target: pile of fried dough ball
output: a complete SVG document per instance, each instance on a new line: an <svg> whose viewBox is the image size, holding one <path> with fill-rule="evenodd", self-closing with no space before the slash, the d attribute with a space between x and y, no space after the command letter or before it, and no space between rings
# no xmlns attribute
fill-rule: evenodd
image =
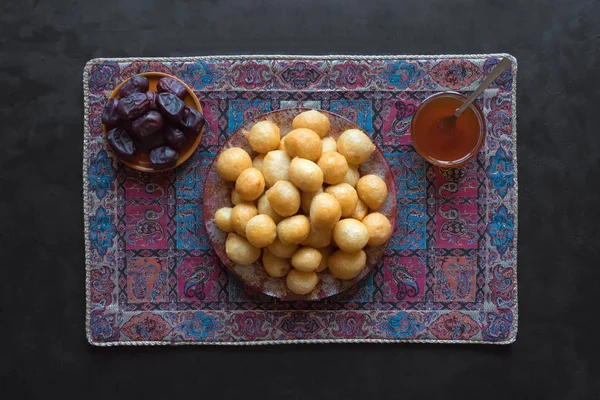
<svg viewBox="0 0 600 400"><path fill-rule="evenodd" d="M387 198L387 186L383 179L373 174L361 176L357 168L371 156L376 147L365 133L357 129L345 130L337 140L327 136L330 130L330 122L327 116L313 109L295 116L292 125L293 130L281 138L279 126L269 121L260 121L244 134L253 150L259 153L253 160L245 150L238 147L229 148L220 154L215 168L222 179L236 183L230 197L234 207L222 207L215 213L214 220L220 230L229 233L226 242L226 254L235 264L250 265L262 257L262 265L271 277L285 277L290 292L301 295L309 294L319 282L319 273L328 269L335 278L348 280L356 277L365 266L367 258L364 246L383 246L392 234L391 224L387 217L378 212Z"/></svg>

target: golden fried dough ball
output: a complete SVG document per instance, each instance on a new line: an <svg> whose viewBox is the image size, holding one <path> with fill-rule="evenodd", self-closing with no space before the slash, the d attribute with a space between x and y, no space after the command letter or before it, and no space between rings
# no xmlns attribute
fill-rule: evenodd
<svg viewBox="0 0 600 400"><path fill-rule="evenodd" d="M359 221L362 221L365 216L366 216L368 212L368 208L365 203L361 200L359 199L355 210L351 217Z"/></svg>
<svg viewBox="0 0 600 400"><path fill-rule="evenodd" d="M257 200L257 205L258 213L268 215L276 224L280 222L283 218L283 217L276 213L274 209L271 206L265 194L264 194Z"/></svg>
<svg viewBox="0 0 600 400"><path fill-rule="evenodd" d="M300 192L290 181L277 181L271 188L267 190L266 195L271 206L275 212L284 217L292 216L299 210L301 200Z"/></svg>
<svg viewBox="0 0 600 400"><path fill-rule="evenodd" d="M310 223L307 217L303 215L296 215L283 219L277 226L277 237L284 243L290 243L299 244L307 238L310 232Z"/></svg>
<svg viewBox="0 0 600 400"><path fill-rule="evenodd" d="M375 149L375 146L367 135L359 129L349 129L342 133L342 134L337 141L337 146L338 152L344 156L349 164L356 166L367 160L371 155Z"/></svg>
<svg viewBox="0 0 600 400"><path fill-rule="evenodd" d="M291 264L289 258L282 258L275 256L268 248L263 250L262 262L267 274L273 277L277 277L277 278L286 276L291 269Z"/></svg>
<svg viewBox="0 0 600 400"><path fill-rule="evenodd" d="M292 255L291 259L291 263L294 268L301 271L315 271L319 266L322 260L322 254L316 249L309 247L301 247Z"/></svg>
<svg viewBox="0 0 600 400"><path fill-rule="evenodd" d="M380 177L370 174L371 175L366 175L360 178L357 184L357 190L359 198L371 209L375 211L379 210L384 203L387 197L387 185Z"/></svg>
<svg viewBox="0 0 600 400"><path fill-rule="evenodd" d="M303 128L299 128L292 131L286 135L285 144L286 153L293 157L298 157L310 160L316 162L322 154L322 148L321 139L318 134L311 130Z"/></svg>
<svg viewBox="0 0 600 400"><path fill-rule="evenodd" d="M344 182L349 184L355 188L360 177L360 174L357 168L352 166L349 166L346 175L344 179Z"/></svg>
<svg viewBox="0 0 600 400"><path fill-rule="evenodd" d="M332 275L337 278L346 280L356 277L366 265L366 253L362 250L357 251L352 253L348 253L341 250L338 250L329 256L327 265Z"/></svg>
<svg viewBox="0 0 600 400"><path fill-rule="evenodd" d="M269 245L276 239L276 224L268 215L260 214L250 219L246 224L245 235L252 246L259 248L267 247Z"/></svg>
<svg viewBox="0 0 600 400"><path fill-rule="evenodd" d="M221 231L226 232L233 232L233 228L231 218L232 207L223 207L216 211L214 219L217 226Z"/></svg>
<svg viewBox="0 0 600 400"><path fill-rule="evenodd" d="M326 137L322 139L322 154L331 151L337 151L337 145L335 139L334 139L330 137Z"/></svg>
<svg viewBox="0 0 600 400"><path fill-rule="evenodd" d="M239 194L234 188L231 193L231 202L235 205L237 205L243 202L244 201Z"/></svg>
<svg viewBox="0 0 600 400"><path fill-rule="evenodd" d="M263 193L265 186L265 181L263 175L258 169L252 167L245 170L241 173L236 181L235 189L241 198L246 201L253 201L259 197Z"/></svg>
<svg viewBox="0 0 600 400"><path fill-rule="evenodd" d="M293 129L305 128L315 131L322 139L330 130L330 122L327 116L315 110L311 110L300 113L293 120L292 125Z"/></svg>
<svg viewBox="0 0 600 400"><path fill-rule="evenodd" d="M262 171L262 165L264 158L265 155L264 154L260 154L254 158L252 162L252 166L260 171Z"/></svg>
<svg viewBox="0 0 600 400"><path fill-rule="evenodd" d="M290 258L297 249L299 245L292 243L284 243L277 237L274 242L269 245L268 248L274 255L280 258Z"/></svg>
<svg viewBox="0 0 600 400"><path fill-rule="evenodd" d="M328 263L328 259L330 255L332 250L331 246L329 246L318 249L322 256L322 259L319 265L316 270L316 272L322 272L328 268L327 263Z"/></svg>
<svg viewBox="0 0 600 400"><path fill-rule="evenodd" d="M392 232L392 227L390 222L388 218L382 214L377 212L375 212L367 215L362 221L362 222L367 229L369 235L369 239L368 244L372 246L380 246L384 244L388 241L391 236Z"/></svg>
<svg viewBox="0 0 600 400"><path fill-rule="evenodd" d="M264 157L261 171L262 171L265 181L267 187L272 187L276 182L281 180L285 181L289 181L289 168L291 159L285 151L281 150L276 150L268 153Z"/></svg>
<svg viewBox="0 0 600 400"><path fill-rule="evenodd" d="M330 186L325 189L325 193L328 193L334 196L338 201L341 207L342 213L342 217L348 217L352 215L356 208L358 201L358 196L356 190L350 185L346 183L342 183Z"/></svg>
<svg viewBox="0 0 600 400"><path fill-rule="evenodd" d="M300 190L304 192L314 192L323 186L323 173L317 164L309 160L296 157L292 161L289 168L289 174L291 182Z"/></svg>
<svg viewBox="0 0 600 400"><path fill-rule="evenodd" d="M301 244L305 246L316 248L320 248L328 246L331 242L333 229L332 227L326 228L317 228L311 223L310 232L308 236Z"/></svg>
<svg viewBox="0 0 600 400"><path fill-rule="evenodd" d="M250 131L244 133L252 149L259 153L265 154L278 148L280 140L280 130L277 125L270 121L259 121L252 127Z"/></svg>
<svg viewBox="0 0 600 400"><path fill-rule="evenodd" d="M281 138L280 141L278 148L278 150L282 150L285 151L285 139L286 137L285 136Z"/></svg>
<svg viewBox="0 0 600 400"><path fill-rule="evenodd" d="M315 196L312 201L310 208L310 218L312 223L316 228L323 229L330 229L340 220L342 213L342 208L339 202L335 196L329 193L322 193Z"/></svg>
<svg viewBox="0 0 600 400"><path fill-rule="evenodd" d="M348 218L339 221L335 226L333 230L333 238L336 245L342 250L349 253L358 251L366 245L369 239L369 233L366 227L362 222L352 218Z"/></svg>
<svg viewBox="0 0 600 400"><path fill-rule="evenodd" d="M248 221L252 218L258 214L257 209L252 202L243 202L232 208L231 214L231 221L233 229L240 235L245 236L245 229Z"/></svg>
<svg viewBox="0 0 600 400"><path fill-rule="evenodd" d="M218 175L223 179L229 181L236 181L241 172L252 167L252 161L248 153L244 150L238 147L232 147L222 152L219 156L216 167Z"/></svg>
<svg viewBox="0 0 600 400"><path fill-rule="evenodd" d="M309 272L305 272L294 269L291 269L287 275L286 279L286 283L289 289L294 293L300 295L304 295L309 293L315 288L319 281L318 275L313 271Z"/></svg>
<svg viewBox="0 0 600 400"><path fill-rule="evenodd" d="M323 193L323 189L321 186L317 191L313 192L302 192L301 195L301 206L302 210L305 214L309 214L310 210L310 207L314 197L319 194Z"/></svg>
<svg viewBox="0 0 600 400"><path fill-rule="evenodd" d="M251 264L258 260L261 254L261 250L251 245L247 239L235 233L229 233L227 237L225 246L226 250L226 254L229 259L238 264L247 265Z"/></svg>
<svg viewBox="0 0 600 400"><path fill-rule="evenodd" d="M348 170L348 164L344 156L335 151L331 151L323 154L319 159L317 164L323 172L323 181L328 184L334 185L343 182Z"/></svg>

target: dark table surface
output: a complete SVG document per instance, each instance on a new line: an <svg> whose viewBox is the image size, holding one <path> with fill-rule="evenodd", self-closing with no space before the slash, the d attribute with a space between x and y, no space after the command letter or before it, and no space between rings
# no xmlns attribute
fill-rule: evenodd
<svg viewBox="0 0 600 400"><path fill-rule="evenodd" d="M283 0L187 1L175 6L159 1L6 1L0 3L0 112L2 137L0 147L0 308L0 391L16 390L17 398L141 398L145 396L175 398L238 398L256 394L271 398L407 398L427 396L434 399L509 398L520 392L531 398L560 399L600 399L598 344L600 180L600 2L596 0L366 1ZM452 54L510 52L519 59L518 93L519 223L519 332L516 343L510 346L374 345L317 345L261 347L95 348L87 344L84 333L84 256L81 172L82 130L82 67L92 57L171 56L254 53L325 54Z"/></svg>

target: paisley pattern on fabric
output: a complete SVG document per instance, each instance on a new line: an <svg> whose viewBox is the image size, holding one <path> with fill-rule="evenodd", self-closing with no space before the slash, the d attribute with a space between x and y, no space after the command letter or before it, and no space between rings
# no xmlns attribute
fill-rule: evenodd
<svg viewBox="0 0 600 400"><path fill-rule="evenodd" d="M339 63L333 66L332 77L333 83L338 87L346 87L352 89L359 87L365 87L370 77L369 70L367 65L351 62L347 62L345 63Z"/></svg>
<svg viewBox="0 0 600 400"><path fill-rule="evenodd" d="M441 316L437 320L430 325L429 329L438 339L453 340L467 340L478 333L480 330L479 325L469 316L455 311Z"/></svg>
<svg viewBox="0 0 600 400"><path fill-rule="evenodd" d="M92 65L90 75L90 82L89 89L92 94L97 94L101 95L104 91L112 91L118 85L117 81L120 79L120 71L118 63L112 62L106 62L104 63Z"/></svg>
<svg viewBox="0 0 600 400"><path fill-rule="evenodd" d="M498 312L489 312L486 316L486 323L484 326L482 334L485 341L499 341L508 339L511 334L511 329L513 322L513 312L509 309L502 309Z"/></svg>
<svg viewBox="0 0 600 400"><path fill-rule="evenodd" d="M90 166L88 172L90 188L95 192L99 199L103 199L111 187L116 175L116 173L108 156L106 151L102 150L92 158L90 162Z"/></svg>
<svg viewBox="0 0 600 400"><path fill-rule="evenodd" d="M506 153L503 148L499 148L496 153L490 157L490 164L486 170L486 174L490 180L494 188L497 190L501 197L505 197L514 184L514 173L512 159Z"/></svg>
<svg viewBox="0 0 600 400"><path fill-rule="evenodd" d="M383 294L386 301L396 302L406 300L416 301L423 298L425 286L425 268L423 260L419 257L387 257L384 261L384 281Z"/></svg>
<svg viewBox="0 0 600 400"><path fill-rule="evenodd" d="M115 270L107 266L103 266L92 270L90 279L91 285L91 301L105 308L112 303L112 293L115 288L115 284L111 278Z"/></svg>
<svg viewBox="0 0 600 400"><path fill-rule="evenodd" d="M268 336L269 332L269 324L264 314L248 311L249 312L239 313L232 316L232 321L236 328L235 330L238 335L249 340L254 340Z"/></svg>
<svg viewBox="0 0 600 400"><path fill-rule="evenodd" d="M489 285L492 290L492 302L499 308L509 308L513 306L515 285L516 281L513 269L504 263L500 263L492 266L492 278Z"/></svg>
<svg viewBox="0 0 600 400"><path fill-rule="evenodd" d="M253 61L250 61L245 63L235 65L231 71L231 78L236 86L243 87L247 89L251 89L266 85L272 78L270 69L266 66Z"/></svg>
<svg viewBox="0 0 600 400"><path fill-rule="evenodd" d="M116 227L113 223L113 221L107 210L102 207L99 207L94 215L90 217L89 237L92 249L96 251L100 256L104 256L107 252L107 249L112 246L113 240L117 234Z"/></svg>
<svg viewBox="0 0 600 400"><path fill-rule="evenodd" d="M342 314L337 314L335 318L335 326L332 333L339 337L351 338L357 336L362 336L367 335L371 324L370 319L367 315L357 313L349 312Z"/></svg>
<svg viewBox="0 0 600 400"><path fill-rule="evenodd" d="M132 340L139 341L154 341L163 339L172 329L170 325L159 315L148 312L141 313L143 314L133 316L130 320L125 323L122 328L122 333Z"/></svg>
<svg viewBox="0 0 600 400"><path fill-rule="evenodd" d="M508 90L512 87L513 81L513 74L511 69L507 69L497 78L493 81L492 87L496 86L504 90ZM487 76L499 62L499 60L493 58L485 61L482 68L485 75Z"/></svg>
<svg viewBox="0 0 600 400"><path fill-rule="evenodd" d="M387 336L399 339L417 338L421 332L425 329L425 326L421 323L417 317L417 314L410 314L406 312L399 312L397 315L390 318L385 322L381 324L381 328L386 332Z"/></svg>
<svg viewBox="0 0 600 400"><path fill-rule="evenodd" d="M325 329L324 322L317 318L306 313L292 313L288 314L280 320L277 326L286 336L295 339L306 339L317 336L319 332Z"/></svg>
<svg viewBox="0 0 600 400"><path fill-rule="evenodd" d="M127 224L128 230L124 237L126 244L129 248L160 248L166 239L167 232L165 226L165 207L161 206L132 206L127 211Z"/></svg>
<svg viewBox="0 0 600 400"><path fill-rule="evenodd" d="M192 340L197 341L212 340L216 332L224 326L212 316L201 312L195 312L193 313L185 313L176 318L177 324L176 329L178 333L174 337L174 339L185 340Z"/></svg>
<svg viewBox="0 0 600 400"><path fill-rule="evenodd" d="M481 76L481 70L469 60L442 60L430 70L430 75L439 85L455 90L459 90L464 87L470 86L473 82Z"/></svg>
<svg viewBox="0 0 600 400"><path fill-rule="evenodd" d="M516 67L503 73L480 101L486 120L487 139L478 156L458 169L441 169L428 164L416 153L411 138L411 119L419 105L431 94L449 89L468 93L498 62L501 56L475 57L463 58L429 58L291 59L233 57L132 61L101 60L90 63L86 70L86 118L84 174L87 236L89 339L94 344L128 344L132 342L178 343L232 343L329 340L438 341L509 343L515 339L517 323L516 287L517 189L515 114ZM365 131L380 148L389 164L397 202L393 234L381 261L366 277L349 289L320 301L282 301L245 287L236 276L224 268L211 244L205 222L207 206L217 193L215 188L204 189L209 170L222 145L246 123L267 112L301 106L323 109L345 117ZM110 93L125 79L147 70L174 74L191 87L201 102L207 122L200 145L188 161L173 171L149 175L125 168L113 156L105 141L100 115Z"/></svg>
<svg viewBox="0 0 600 400"><path fill-rule="evenodd" d="M404 89L412 85L415 85L418 79L422 77L424 73L414 62L398 61L388 63L386 68L382 75L383 78L390 84L399 89Z"/></svg>
<svg viewBox="0 0 600 400"><path fill-rule="evenodd" d="M492 245L496 246L500 255L504 255L509 247L512 247L513 241L515 235L514 228L514 216L509 213L507 208L504 204L497 209L496 213L492 215L491 221L487 229L489 235L491 239Z"/></svg>
<svg viewBox="0 0 600 400"><path fill-rule="evenodd" d="M186 65L179 75L184 81L192 85L195 90L199 90L208 85L210 85L222 77L221 73L216 70L213 64L202 61L198 61L195 63Z"/></svg>
<svg viewBox="0 0 600 400"><path fill-rule="evenodd" d="M475 248L478 235L475 228L476 218L476 206L470 205L443 205L438 208L438 238L440 241L440 247L455 248Z"/></svg>
<svg viewBox="0 0 600 400"><path fill-rule="evenodd" d="M91 334L93 339L98 342L112 342L119 339L119 329L116 321L117 317L113 314L105 315L103 311L99 310L95 310L91 312L90 319Z"/></svg>
<svg viewBox="0 0 600 400"><path fill-rule="evenodd" d="M299 89L306 88L306 87L319 81L323 75L318 69L306 62L299 61L285 66L280 75L284 83L289 84L294 88Z"/></svg>

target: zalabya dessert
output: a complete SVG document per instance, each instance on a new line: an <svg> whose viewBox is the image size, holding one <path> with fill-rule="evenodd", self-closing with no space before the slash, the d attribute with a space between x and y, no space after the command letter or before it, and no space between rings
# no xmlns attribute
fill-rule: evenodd
<svg viewBox="0 0 600 400"><path fill-rule="evenodd" d="M387 217L378 212L387 199L388 191L385 181L375 174L360 175L359 166L370 158L376 147L365 133L357 129L345 130L337 140L329 136L331 125L327 116L314 109L298 114L292 122L292 130L282 138L279 126L270 121L260 121L244 134L251 148L257 153L253 158L243 148L235 147L222 151L217 160L217 172L222 179L236 183L231 195L232 206L219 209L214 216L215 225L228 235L225 247L227 257L237 264L249 265L259 261L269 276L284 279L289 290L298 295L310 294L318 285L322 274L328 271L335 278L345 280L353 279L364 269L367 261L365 246L384 246L392 235L392 226Z"/></svg>

